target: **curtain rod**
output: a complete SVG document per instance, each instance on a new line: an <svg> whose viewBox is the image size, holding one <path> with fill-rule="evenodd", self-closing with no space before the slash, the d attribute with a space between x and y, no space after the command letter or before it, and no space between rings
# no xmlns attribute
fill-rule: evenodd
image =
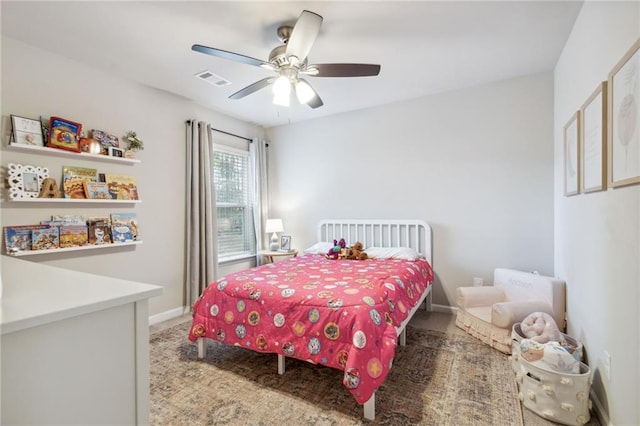
<svg viewBox="0 0 640 426"><path fill-rule="evenodd" d="M242 139L243 139L251 143L253 142L252 139L238 135L225 131L218 129L212 127L212 130L217 132L225 134L236 137ZM190 124L192 120L186 120L186 124Z"/></svg>

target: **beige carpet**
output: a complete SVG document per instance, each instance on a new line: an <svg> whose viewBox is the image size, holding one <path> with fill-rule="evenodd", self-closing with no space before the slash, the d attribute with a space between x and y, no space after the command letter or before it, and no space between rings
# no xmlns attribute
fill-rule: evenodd
<svg viewBox="0 0 640 426"><path fill-rule="evenodd" d="M523 421L514 378L509 366L507 357L471 337L408 327L408 346L398 348L394 366L386 381L376 394L376 421L364 421L362 408L341 383L343 372L287 358L287 371L283 376L277 375L277 356L270 354L260 354L237 347L230 347L209 341L206 359L198 362L196 345L187 340L189 323L183 323L151 335L150 347L151 407L150 419L152 425L353 425L360 424L401 425L522 425Z"/></svg>

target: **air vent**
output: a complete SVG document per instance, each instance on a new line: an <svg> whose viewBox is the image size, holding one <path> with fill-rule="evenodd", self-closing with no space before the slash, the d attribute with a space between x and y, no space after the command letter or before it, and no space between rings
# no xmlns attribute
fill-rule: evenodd
<svg viewBox="0 0 640 426"><path fill-rule="evenodd" d="M226 86L232 83L230 81L208 70L206 70L194 75L197 77L215 86L220 87Z"/></svg>

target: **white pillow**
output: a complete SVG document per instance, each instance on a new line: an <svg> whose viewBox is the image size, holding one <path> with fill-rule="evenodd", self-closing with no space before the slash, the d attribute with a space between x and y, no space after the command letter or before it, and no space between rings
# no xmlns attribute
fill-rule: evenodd
<svg viewBox="0 0 640 426"><path fill-rule="evenodd" d="M412 248L406 247L368 247L365 251L369 258L388 259L386 258L396 259L415 260L423 257Z"/></svg>
<svg viewBox="0 0 640 426"><path fill-rule="evenodd" d="M334 244L331 242L319 242L304 250L303 253L307 254L311 253L312 254L326 254L330 249L334 247Z"/></svg>

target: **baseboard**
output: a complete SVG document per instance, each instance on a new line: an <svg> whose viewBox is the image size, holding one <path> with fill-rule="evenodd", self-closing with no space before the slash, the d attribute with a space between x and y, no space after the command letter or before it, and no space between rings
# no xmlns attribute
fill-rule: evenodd
<svg viewBox="0 0 640 426"><path fill-rule="evenodd" d="M604 407L592 389L590 391L590 397L593 403L593 408L592 406L593 411L599 419L601 425L607 425L607 426L611 425L608 415L605 410Z"/></svg>
<svg viewBox="0 0 640 426"><path fill-rule="evenodd" d="M188 313L190 311L189 307L181 307L172 309L149 317L149 326L153 325L172 319L177 318Z"/></svg>
<svg viewBox="0 0 640 426"><path fill-rule="evenodd" d="M457 313L457 307L452 307L447 305L433 304L432 305L432 312L446 313L454 315Z"/></svg>

